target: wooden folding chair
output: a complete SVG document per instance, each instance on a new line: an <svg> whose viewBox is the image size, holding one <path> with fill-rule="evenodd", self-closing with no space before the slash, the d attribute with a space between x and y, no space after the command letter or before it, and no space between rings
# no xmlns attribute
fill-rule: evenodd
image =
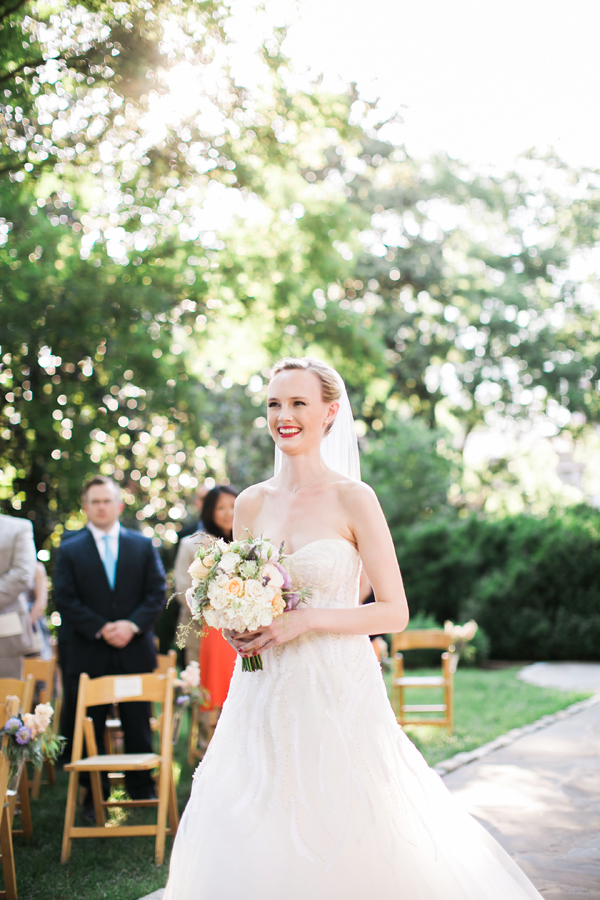
<svg viewBox="0 0 600 900"><path fill-rule="evenodd" d="M157 654L157 665L154 670L154 674L166 674L169 668L176 669L177 653L173 648L166 654Z"/></svg>
<svg viewBox="0 0 600 900"><path fill-rule="evenodd" d="M33 676L29 675L23 680L8 678L0 679L0 727L3 727L6 721L6 702L7 698L17 697L22 714L31 712L32 707L35 683ZM27 770L27 766L24 766L19 785L18 796L11 802L10 823L12 828L16 807L20 807L22 828L13 830L13 834L22 835L27 839L32 838L32 822L30 802L30 788Z"/></svg>
<svg viewBox="0 0 600 900"><path fill-rule="evenodd" d="M112 754L118 752L118 745L122 743L122 724L115 708L113 717L106 719L104 738L104 744L106 752ZM153 671L156 674L166 674L169 669L175 669L177 655L175 650L171 650L166 654L157 654L157 665ZM155 731L156 727L156 718L151 718L151 726ZM160 708L157 713L160 714Z"/></svg>
<svg viewBox="0 0 600 900"><path fill-rule="evenodd" d="M24 676L33 675L36 686L41 685L39 689L39 703L51 703L54 699L55 685L56 659L44 660L37 657L29 657L24 660ZM36 768L31 783L31 796L35 799L39 798L40 788L42 781L42 768ZM46 774L47 784L54 786L56 780L54 763L46 759L43 764ZM51 727L55 734L57 729L57 718L55 713Z"/></svg>
<svg viewBox="0 0 600 900"><path fill-rule="evenodd" d="M12 837L12 818L14 814L14 799L7 799L7 790L10 766L5 751L9 738L4 736L0 745L0 852L2 863L5 889L0 892L1 900L17 900L17 888ZM20 702L17 696L12 696L0 705L0 720L3 726L9 718L18 714Z"/></svg>
<svg viewBox="0 0 600 900"><path fill-rule="evenodd" d="M453 731L453 677L457 667L459 658L450 636L441 629L411 630L392 636L392 654L394 658L395 670L393 682L393 704L397 720L402 725L431 725L447 727L451 735ZM440 649L445 651L441 656L442 676L405 676L403 652L412 649ZM444 702L439 704L405 704L405 692L406 688L430 688L443 690ZM424 717L425 713L442 715Z"/></svg>
<svg viewBox="0 0 600 900"><path fill-rule="evenodd" d="M174 670L170 669L166 675L146 674L123 676L108 676L92 679L85 673L80 676L76 718L71 762L64 767L70 774L64 829L61 862L66 862L70 857L72 840L77 838L108 837L155 836L155 861L158 866L163 863L166 834L175 835L178 824L178 815L173 774L171 734L172 730ZM98 754L92 719L86 716L87 709L92 706L141 701L160 703L162 710L158 724L160 743L160 753L116 754ZM149 771L159 769L158 786L158 800L133 800L103 801L101 772ZM157 807L157 823L148 825L117 826L114 821L107 825L105 810L112 807ZM96 820L96 825L91 827L74 827L79 778L82 772L89 772ZM84 735L88 757L82 758Z"/></svg>

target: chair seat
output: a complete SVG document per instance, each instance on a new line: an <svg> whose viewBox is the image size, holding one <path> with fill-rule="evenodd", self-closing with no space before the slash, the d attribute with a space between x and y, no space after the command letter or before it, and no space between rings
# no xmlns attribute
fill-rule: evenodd
<svg viewBox="0 0 600 900"><path fill-rule="evenodd" d="M69 771L123 771L146 770L157 767L161 761L160 755L153 753L140 753L136 754L116 754L91 756L65 765L64 770Z"/></svg>
<svg viewBox="0 0 600 900"><path fill-rule="evenodd" d="M400 708L402 713L410 713L439 712L446 712L448 707L444 704L413 704L411 705L404 705Z"/></svg>
<svg viewBox="0 0 600 900"><path fill-rule="evenodd" d="M410 676L397 679L393 682L396 686L411 687L441 687L445 685L445 680L443 676Z"/></svg>

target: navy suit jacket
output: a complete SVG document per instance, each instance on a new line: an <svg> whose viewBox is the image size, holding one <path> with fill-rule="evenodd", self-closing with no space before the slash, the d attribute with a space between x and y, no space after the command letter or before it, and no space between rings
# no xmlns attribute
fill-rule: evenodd
<svg viewBox="0 0 600 900"><path fill-rule="evenodd" d="M114 590L110 586L93 536L87 527L79 531L62 544L57 557L54 578L54 603L68 629L67 671L71 674L86 672L93 678L108 674L148 672L156 667L156 654L153 637L154 624L165 604L165 572L159 556L150 539L134 531L120 527L119 548ZM96 636L106 623L119 619L128 619L141 629L124 648L116 649Z"/></svg>

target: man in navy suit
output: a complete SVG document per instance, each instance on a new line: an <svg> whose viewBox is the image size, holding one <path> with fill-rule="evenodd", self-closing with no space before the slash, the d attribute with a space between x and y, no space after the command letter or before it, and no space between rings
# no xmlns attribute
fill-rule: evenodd
<svg viewBox="0 0 600 900"><path fill-rule="evenodd" d="M83 671L92 677L150 672L157 666L153 632L154 624L165 603L165 573L158 554L150 539L121 526L119 520L123 507L118 484L103 476L95 476L83 487L82 504L88 520L87 526L61 545L55 566L54 587L55 605L67 627L68 643L66 658L66 687L71 696L76 696L79 677ZM149 704L129 702L120 706L126 753L152 752ZM149 772L126 774L127 789L133 799L153 797L153 783ZM103 749L105 723L108 707L93 707L89 712L93 720L99 752Z"/></svg>

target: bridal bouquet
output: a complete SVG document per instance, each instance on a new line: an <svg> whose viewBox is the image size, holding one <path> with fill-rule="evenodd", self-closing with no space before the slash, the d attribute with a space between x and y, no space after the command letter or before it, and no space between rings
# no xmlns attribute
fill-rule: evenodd
<svg viewBox="0 0 600 900"><path fill-rule="evenodd" d="M240 632L253 631L270 625L275 618L285 612L296 608L299 602L308 596L308 590L294 588L290 575L284 565L283 544L278 548L265 538L254 538L249 535L248 539L227 543L219 538L200 546L188 571L192 578L192 586L186 593L186 598L193 620L201 625ZM255 671L263 668L260 655L243 658L243 671Z"/></svg>

